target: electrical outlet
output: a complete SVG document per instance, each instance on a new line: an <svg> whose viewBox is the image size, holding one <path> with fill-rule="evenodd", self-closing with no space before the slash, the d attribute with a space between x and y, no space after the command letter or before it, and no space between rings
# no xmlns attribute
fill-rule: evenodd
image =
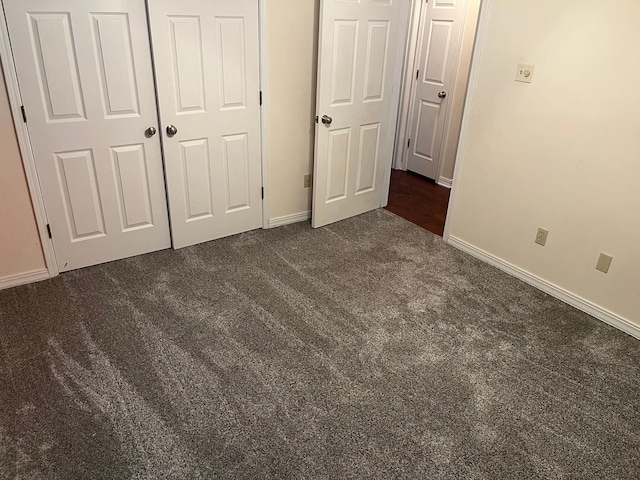
<svg viewBox="0 0 640 480"><path fill-rule="evenodd" d="M539 228L536 236L535 243L539 245L544 246L546 245L547 239L549 232L548 230L541 228Z"/></svg>
<svg viewBox="0 0 640 480"><path fill-rule="evenodd" d="M597 270L603 273L608 273L613 259L613 257L604 253L601 253L601 254L596 267Z"/></svg>
<svg viewBox="0 0 640 480"><path fill-rule="evenodd" d="M533 75L535 67L534 65L528 64L519 63L517 72L516 77L516 81L526 83L532 83Z"/></svg>
<svg viewBox="0 0 640 480"><path fill-rule="evenodd" d="M312 175L310 174L304 176L304 188L311 188L312 186Z"/></svg>

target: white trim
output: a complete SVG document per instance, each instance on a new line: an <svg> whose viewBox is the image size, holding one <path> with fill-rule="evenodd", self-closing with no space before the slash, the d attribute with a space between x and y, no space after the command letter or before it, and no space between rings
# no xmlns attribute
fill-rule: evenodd
<svg viewBox="0 0 640 480"><path fill-rule="evenodd" d="M262 169L262 184L264 191L264 197L262 201L263 217L263 228L269 228L269 196L268 169L269 165L267 125L268 101L266 94L268 85L268 79L267 56L268 52L267 43L267 23L266 16L267 9L266 4L266 0L259 0L259 32L260 44L259 48L260 70L260 89L262 93L261 118L261 147Z"/></svg>
<svg viewBox="0 0 640 480"><path fill-rule="evenodd" d="M409 22L409 31L405 48L403 75L401 97L399 104L399 109L396 133L396 143L394 151L394 156L392 164L394 169L399 170L406 170L406 156L407 140L410 134L410 114L412 109L413 91L415 84L415 76L417 56L420 27L422 15L422 7L424 2L412 0L411 11Z"/></svg>
<svg viewBox="0 0 640 480"><path fill-rule="evenodd" d="M50 277L48 269L41 269L16 275L0 278L0 290L6 289L18 286L37 282L49 279Z"/></svg>
<svg viewBox="0 0 640 480"><path fill-rule="evenodd" d="M391 125L397 125L400 108L402 84L402 74L404 58L404 53L407 43L399 42L396 54L396 63L393 71L399 73L398 79L400 86L394 82L391 102L395 107L391 121ZM391 171L393 167L393 153L397 139L395 131L390 131L388 135L388 141L393 143L391 157L384 163L384 174L380 200L380 207L387 207L389 198L391 178ZM402 18L406 20L405 30L401 30L400 35L409 28L410 18L410 3L403 3L400 7L398 22L402 23Z"/></svg>
<svg viewBox="0 0 640 480"><path fill-rule="evenodd" d="M466 97L461 130L458 144L458 148L454 168L454 175L451 195L446 218L443 238L445 242L449 242L451 227L454 219L465 156L471 118L471 114L474 107L475 93L479 77L479 71L490 13L490 6L491 0L481 0L478 27L476 33L476 41L472 57L472 63Z"/></svg>
<svg viewBox="0 0 640 480"><path fill-rule="evenodd" d="M291 224L309 221L312 215L311 211L289 215L280 217L269 220L268 224L268 228L274 228Z"/></svg>
<svg viewBox="0 0 640 480"><path fill-rule="evenodd" d="M440 176L438 181L438 185L451 189L453 184L453 180Z"/></svg>
<svg viewBox="0 0 640 480"><path fill-rule="evenodd" d="M43 198L37 173L36 165L31 146L27 124L23 122L21 110L22 102L15 65L13 61L13 53L10 46L10 42L4 9L2 4L0 23L0 56L17 138L37 227L49 277L55 277L59 272L52 240L48 237L47 226L48 222Z"/></svg>
<svg viewBox="0 0 640 480"><path fill-rule="evenodd" d="M640 340L640 326L581 297L503 260L472 245L454 236L449 236L448 244L505 272L544 292L636 338Z"/></svg>

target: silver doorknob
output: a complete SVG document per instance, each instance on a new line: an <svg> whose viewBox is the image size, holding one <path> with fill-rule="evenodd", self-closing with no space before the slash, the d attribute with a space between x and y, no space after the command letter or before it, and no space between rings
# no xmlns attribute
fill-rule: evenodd
<svg viewBox="0 0 640 480"><path fill-rule="evenodd" d="M438 95L439 98L443 99L447 97L447 93L443 91L444 92L439 92Z"/></svg>
<svg viewBox="0 0 640 480"><path fill-rule="evenodd" d="M145 132L146 136L149 137L153 137L155 134L156 136L157 131L155 127L149 127Z"/></svg>
<svg viewBox="0 0 640 480"><path fill-rule="evenodd" d="M178 132L177 128L173 125L169 125L166 129L166 132L169 137L172 137L178 133Z"/></svg>
<svg viewBox="0 0 640 480"><path fill-rule="evenodd" d="M322 123L328 126L329 126L332 124L333 120L332 118L326 115L325 114L322 118Z"/></svg>

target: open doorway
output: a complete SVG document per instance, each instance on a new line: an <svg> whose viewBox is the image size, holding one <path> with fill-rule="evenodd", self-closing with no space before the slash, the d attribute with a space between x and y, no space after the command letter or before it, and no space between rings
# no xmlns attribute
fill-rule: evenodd
<svg viewBox="0 0 640 480"><path fill-rule="evenodd" d="M436 0L429 2L414 0L412 4L409 35L407 40L404 75L389 198L387 209L437 235L443 235L455 163L480 8L481 0Z"/></svg>

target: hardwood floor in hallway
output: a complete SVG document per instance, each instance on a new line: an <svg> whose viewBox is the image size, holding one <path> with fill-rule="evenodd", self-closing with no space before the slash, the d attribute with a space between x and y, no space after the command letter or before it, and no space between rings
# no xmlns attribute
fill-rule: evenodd
<svg viewBox="0 0 640 480"><path fill-rule="evenodd" d="M450 194L450 189L443 187L424 177L413 173L397 170L392 170L391 183L388 210L405 219L424 228L437 235L442 236L443 234Z"/></svg>

